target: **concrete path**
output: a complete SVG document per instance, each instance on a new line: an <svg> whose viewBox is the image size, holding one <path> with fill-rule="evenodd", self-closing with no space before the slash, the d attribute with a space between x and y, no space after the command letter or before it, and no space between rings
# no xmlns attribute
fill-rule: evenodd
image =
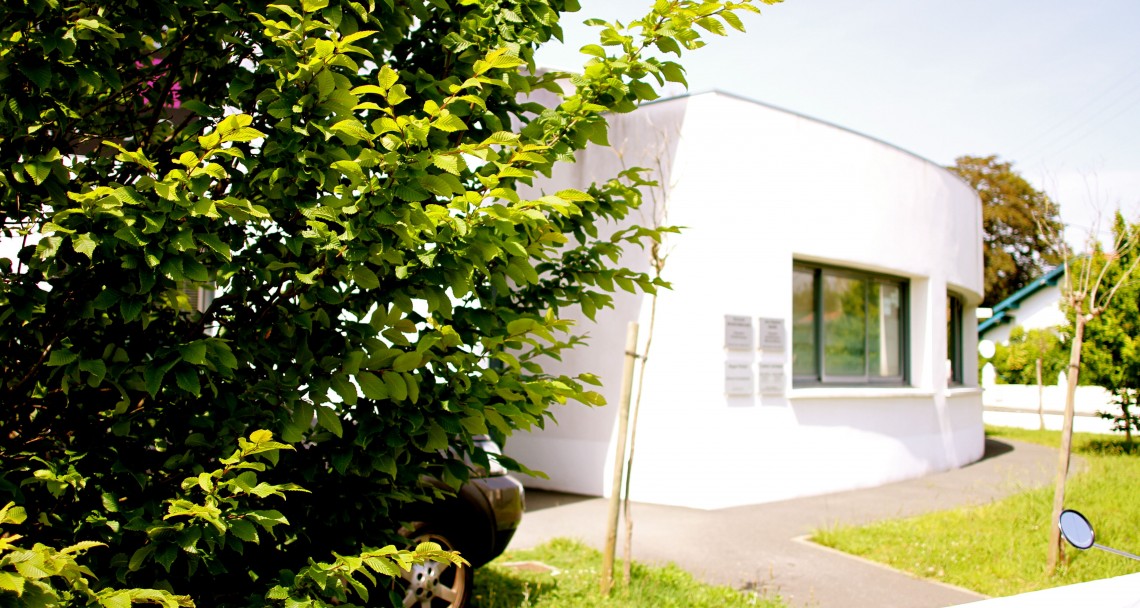
<svg viewBox="0 0 1140 608"><path fill-rule="evenodd" d="M791 606L829 608L940 607L979 600L985 596L918 578L801 540L817 528L842 523L857 524L920 514L970 504L982 504L1022 490L1049 484L1056 466L1056 450L1026 443L988 439L983 460L963 468L881 487L772 503L708 511L634 503L634 558L649 563L673 562L707 582L781 595ZM530 490L527 495L528 511L509 548L528 548L557 537L576 538L600 549L604 544L606 499Z"/></svg>

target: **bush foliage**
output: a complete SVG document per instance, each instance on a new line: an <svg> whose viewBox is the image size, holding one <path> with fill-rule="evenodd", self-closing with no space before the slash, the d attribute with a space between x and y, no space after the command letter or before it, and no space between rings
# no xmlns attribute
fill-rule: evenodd
<svg viewBox="0 0 1140 608"><path fill-rule="evenodd" d="M661 229L630 228L600 239L599 225L623 218L640 203L641 174L633 170L591 187L523 198L517 190L590 143L606 145L605 112L630 112L666 81L685 82L682 66L667 57L703 46L702 34L742 28L739 16L752 2L662 1L629 26L596 22L601 43L581 49L589 58L582 74L542 73L533 62L536 47L560 36L560 13L577 9L575 0L288 0L270 4L230 0L141 1L15 0L0 10L0 230L22 243L17 255L0 261L0 502L29 515L19 530L41 556L83 553L84 566L59 566L97 595L68 601L121 606L97 594L117 586L151 588L153 597L191 595L202 605L365 601L374 567L405 504L431 497L419 481L429 475L457 487L468 468L444 448L454 444L485 463L470 437L487 432L500 440L513 431L544 424L553 403L601 404L593 375L553 377L539 363L580 341L559 311L577 304L589 315L610 304L613 289L653 291L664 283L615 264L623 247L661 238ZM0 589L2 599L46 579L26 576ZM541 89L555 101L545 106L527 99ZM241 451L267 441L276 447L256 454ZM299 447L270 468L284 445Z"/></svg>
<svg viewBox="0 0 1140 608"><path fill-rule="evenodd" d="M992 361L994 365L998 384L1037 385L1037 360L1041 358L1042 364L1041 383L1047 386L1057 384L1059 375L1068 365L1068 352L1062 342L1061 329L1034 329L1026 330L1020 326L1015 326L1011 331L1008 343L997 344ZM985 360L980 359L980 364L984 364Z"/></svg>

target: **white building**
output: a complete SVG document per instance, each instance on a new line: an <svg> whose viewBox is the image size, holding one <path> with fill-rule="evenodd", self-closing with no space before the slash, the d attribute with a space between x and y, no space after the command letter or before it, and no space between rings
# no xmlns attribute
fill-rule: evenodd
<svg viewBox="0 0 1140 608"><path fill-rule="evenodd" d="M970 186L940 166L878 140L790 112L717 92L667 99L610 120L611 149L591 148L538 187L551 191L610 178L623 166L659 167L669 224L686 227L670 240L664 278L674 286L660 295L641 404L632 489L633 500L708 508L763 502L875 485L961 466L982 457L984 441L981 397L972 356L977 346L975 312L983 288L980 203ZM591 343L547 367L554 373L596 372L605 382L606 407L556 406L557 423L540 432L517 434L508 441L507 452L551 478L530 480L531 486L591 495L608 494L627 322L640 320L644 341L651 298L621 293L614 309L599 312L596 324L582 321ZM647 271L646 253L632 247L623 262ZM652 202L648 196L639 223L652 223Z"/></svg>
<svg viewBox="0 0 1140 608"><path fill-rule="evenodd" d="M987 424L1031 429L1044 428L1058 431L1062 428L1067 389L1065 376L1042 378L1044 386L1028 385L996 384L992 363L986 365L991 378L984 380L984 420ZM1061 307L1061 291L1059 283L1064 280L1065 267L1061 265L1044 274L993 307L992 316L978 325L979 339L1008 344L1013 329L1018 326L1026 330L1045 329L1055 332L1069 323ZM1100 412L1115 412L1119 409L1112 394L1101 386L1077 386L1074 398L1074 430L1078 432L1113 434L1114 422L1102 417Z"/></svg>
<svg viewBox="0 0 1140 608"><path fill-rule="evenodd" d="M1014 326L1022 326L1025 330L1038 329L1052 329L1069 323L1060 307L1061 294L1059 284L1064 277L1064 266L1060 265L1030 283L993 307L992 316L978 325L979 339L987 339L997 343L1007 343Z"/></svg>

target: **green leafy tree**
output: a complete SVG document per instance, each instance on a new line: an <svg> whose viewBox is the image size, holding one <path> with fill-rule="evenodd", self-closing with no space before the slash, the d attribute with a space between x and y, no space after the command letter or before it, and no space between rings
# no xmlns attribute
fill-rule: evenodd
<svg viewBox="0 0 1140 608"><path fill-rule="evenodd" d="M1110 284L1121 283L1117 294L1101 313L1086 324L1081 353L1081 383L1102 386L1112 393L1119 408L1118 412L1104 412L1101 416L1113 420L1116 430L1124 432L1131 446L1133 430L1140 430L1140 419L1134 409L1140 389L1140 279L1133 275L1124 278L1122 274L1133 266L1138 255L1134 247L1112 253L1106 252L1097 247L1093 256L1082 263L1091 265L1094 272L1104 271L1105 280ZM1140 226L1127 224L1118 212L1113 227L1114 241L1128 242L1140 236ZM1074 313L1069 310L1070 322ZM1108 264L1110 258L1114 263Z"/></svg>
<svg viewBox="0 0 1140 608"><path fill-rule="evenodd" d="M1140 232L1126 226L1119 213L1116 218L1113 243L1109 253L1105 253L1098 241L1090 233L1085 251L1079 258L1071 254L1059 230L1049 232L1046 237L1065 253L1064 279L1061 285L1062 302L1067 311L1070 322L1064 337L1069 350L1066 396L1054 496L1048 545L1047 572L1052 576L1060 560L1062 548L1059 520L1064 504L1071 453L1076 388L1081 379L1083 346L1087 327L1114 305L1115 297L1130 285L1140 258L1135 251L1140 244Z"/></svg>
<svg viewBox="0 0 1140 608"><path fill-rule="evenodd" d="M997 344L992 358L998 382L1004 384L1036 385L1038 381L1037 376L1037 359L1042 361L1041 377L1044 384L1054 384L1067 363L1068 351L1062 340L1059 329L1032 329L1027 331L1021 325L1012 329L1007 344Z"/></svg>
<svg viewBox="0 0 1140 608"><path fill-rule="evenodd" d="M1061 249L1047 237L1061 230L1058 206L1044 193L1034 188L1006 162L1001 162L997 156L963 156L956 159L955 165L948 167L975 188L982 202L984 273L984 306L994 306L1062 261Z"/></svg>
<svg viewBox="0 0 1140 608"><path fill-rule="evenodd" d="M419 481L429 475L457 488L468 467L444 448L454 444L486 464L471 435L489 433L501 441L512 431L545 424L551 406L573 400L600 405L593 375L551 377L539 362L581 342L559 312L577 304L590 316L611 303L614 288L655 291L661 280L614 265L623 247L657 241L661 228L633 228L599 239L598 225L623 218L640 203L641 174L633 169L587 188L523 198L517 190L590 143L606 145L606 112L629 112L667 81L684 83L684 70L670 56L703 46L702 34L743 28L739 16L753 1L663 0L629 26L597 22L600 43L582 48L589 59L581 74L542 73L534 63L535 48L560 35L560 13L577 9L575 0L285 0L272 4L230 0L137 1L17 0L0 9L0 230L23 245L13 258L0 260L0 504L15 502L38 516L24 523L26 537L46 546L70 547L77 537L107 546L84 556L102 584L155 586L217 605L344 601L361 594L361 567L388 541L405 504L438 495ZM223 478L240 490L249 477L206 474L230 466L218 458L255 429L270 429L286 444L303 445L283 466L258 471L267 487L303 487L278 508L284 525L267 527L218 490ZM201 535L169 528L192 512L210 514ZM196 485L210 497L204 504L187 497ZM204 290L217 292L211 302L194 296Z"/></svg>

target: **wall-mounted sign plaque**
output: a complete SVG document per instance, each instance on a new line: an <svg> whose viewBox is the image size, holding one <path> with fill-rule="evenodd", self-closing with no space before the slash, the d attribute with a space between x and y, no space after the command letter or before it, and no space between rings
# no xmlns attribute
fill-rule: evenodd
<svg viewBox="0 0 1140 608"><path fill-rule="evenodd" d="M783 355L786 349L786 333L785 320L777 318L759 318L760 334L760 343L759 348L766 353L773 353Z"/></svg>
<svg viewBox="0 0 1140 608"><path fill-rule="evenodd" d="M759 380L759 393L765 395L784 395L786 382L783 364L770 364L762 363L758 365L759 372L758 376Z"/></svg>
<svg viewBox="0 0 1140 608"><path fill-rule="evenodd" d="M736 315L725 315L725 348L732 350L750 350L754 348L754 331L751 317Z"/></svg>
<svg viewBox="0 0 1140 608"><path fill-rule="evenodd" d="M729 361L725 363L725 394L732 396L745 396L753 394L755 383L753 368L750 362L735 362Z"/></svg>

